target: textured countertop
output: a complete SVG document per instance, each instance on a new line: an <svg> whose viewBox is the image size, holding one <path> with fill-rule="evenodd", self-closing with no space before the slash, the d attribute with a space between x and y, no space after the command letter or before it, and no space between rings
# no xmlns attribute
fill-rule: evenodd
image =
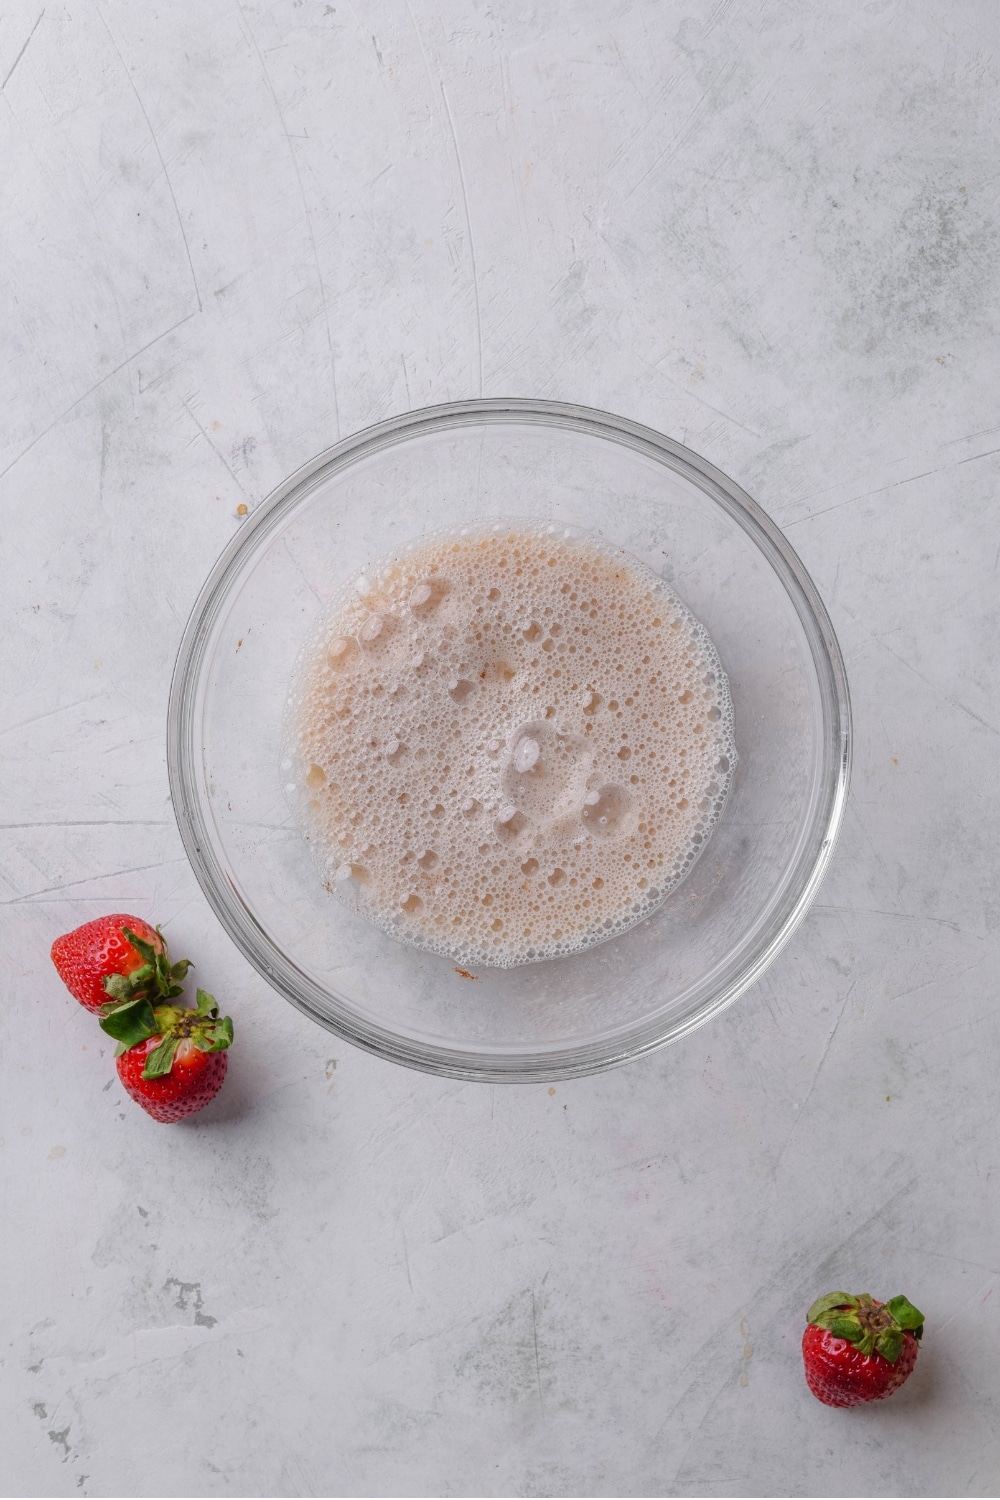
<svg viewBox="0 0 1000 1500"><path fill-rule="evenodd" d="M4 1493L26 1495L995 1496L1000 1490L1000 1208L997 817L1000 408L997 395L998 13L993 0L745 3L740 0L371 0L145 4L12 0L0 21L0 174L2 603L3 1327ZM215 556L272 486L337 437L404 409L478 394L553 397L614 410L672 435L732 475L787 531L826 599L846 657L857 717L854 789L836 858L811 914L763 980L724 1015L682 1043L619 1071L554 1088L464 1086L401 1070L342 1045L279 999L239 956L209 911L183 855L167 793L163 717L182 622ZM155 917L238 1021L227 1088L197 1122L167 1132L125 1100L95 1026L64 992L46 956L53 935L110 909ZM892 1402L848 1414L819 1406L801 1384L798 1343L808 1302L831 1288L909 1295L928 1316L924 1351L911 1382Z"/></svg>

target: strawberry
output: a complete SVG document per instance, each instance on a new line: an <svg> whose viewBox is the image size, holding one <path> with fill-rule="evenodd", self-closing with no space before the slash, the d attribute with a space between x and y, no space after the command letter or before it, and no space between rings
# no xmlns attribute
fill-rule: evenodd
<svg viewBox="0 0 1000 1500"><path fill-rule="evenodd" d="M835 1291L817 1300L809 1310L802 1344L806 1381L815 1397L829 1406L848 1407L888 1397L905 1382L914 1367L923 1330L923 1315L903 1296L895 1296L883 1304L866 1294L855 1296Z"/></svg>
<svg viewBox="0 0 1000 1500"><path fill-rule="evenodd" d="M99 1021L102 1029L119 1042L116 1066L121 1082L131 1097L159 1122L175 1122L205 1107L220 1089L227 1071L228 1049L234 1037L231 1018L221 1018L214 997L198 989L196 1010L169 1004L154 1004L144 995L115 1007Z"/></svg>
<svg viewBox="0 0 1000 1500"><path fill-rule="evenodd" d="M89 1011L98 1012L111 1002L120 1003L146 994L166 1000L181 994L179 982L187 972L189 961L183 960L171 965L162 935L142 919L122 914L115 914L93 920L56 939L51 948L51 957L60 976L76 999Z"/></svg>

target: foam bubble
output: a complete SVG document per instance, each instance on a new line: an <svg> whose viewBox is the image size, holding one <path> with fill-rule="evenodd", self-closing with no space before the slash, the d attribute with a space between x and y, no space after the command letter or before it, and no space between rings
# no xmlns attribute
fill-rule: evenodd
<svg viewBox="0 0 1000 1500"><path fill-rule="evenodd" d="M395 557L373 565L338 597L300 655L289 700L282 765L288 797L315 851L327 888L394 936L469 964L509 966L579 951L624 931L652 911L689 872L722 812L737 761L727 680L709 636L661 579L628 555L576 530L496 521L409 545Z"/></svg>

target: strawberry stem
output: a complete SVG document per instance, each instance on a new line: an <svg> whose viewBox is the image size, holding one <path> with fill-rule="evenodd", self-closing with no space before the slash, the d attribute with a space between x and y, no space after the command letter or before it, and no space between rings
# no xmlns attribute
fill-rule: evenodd
<svg viewBox="0 0 1000 1500"><path fill-rule="evenodd" d="M164 1037L157 1047L149 1053L142 1072L142 1078L147 1079L162 1077L170 1073L182 1037L172 1034Z"/></svg>
<svg viewBox="0 0 1000 1500"><path fill-rule="evenodd" d="M919 1337L917 1330L921 1330L924 1322L924 1316L908 1300L905 1296L899 1295L888 1300L885 1305L900 1328L912 1331Z"/></svg>
<svg viewBox="0 0 1000 1500"><path fill-rule="evenodd" d="M919 1340L923 1331L924 1316L903 1296L895 1297L880 1305L868 1293L855 1296L834 1291L815 1301L807 1315L808 1322L855 1346L862 1355L870 1356L876 1351L890 1363L895 1363L903 1352L906 1331Z"/></svg>
<svg viewBox="0 0 1000 1500"><path fill-rule="evenodd" d="M123 937L138 953L144 962L129 974L113 974L105 977L102 985L112 1001L118 1004L143 996L155 1000L167 1000L175 998L182 993L181 983L191 965L189 960L184 959L171 963L166 943L159 928L155 929L162 942L159 950L151 943L140 937L128 927L123 926L120 930Z"/></svg>
<svg viewBox="0 0 1000 1500"><path fill-rule="evenodd" d="M106 1015L100 1017L99 1024L102 1030L127 1048L135 1045L156 1034L158 1029L156 1017L152 1005L143 994L136 998L116 1006Z"/></svg>
<svg viewBox="0 0 1000 1500"><path fill-rule="evenodd" d="M211 1053L226 1050L233 1042L233 1025L230 1017L220 1018L215 998L199 988L196 998L196 1008L185 1008L168 1004L154 1007L154 1033L163 1039L148 1055L141 1076L146 1079L164 1077L172 1071L179 1044L189 1039L200 1052Z"/></svg>
<svg viewBox="0 0 1000 1500"><path fill-rule="evenodd" d="M832 1292L816 1300L807 1312L807 1322L816 1323L819 1316L836 1309L852 1308L858 1305L858 1298L842 1292Z"/></svg>

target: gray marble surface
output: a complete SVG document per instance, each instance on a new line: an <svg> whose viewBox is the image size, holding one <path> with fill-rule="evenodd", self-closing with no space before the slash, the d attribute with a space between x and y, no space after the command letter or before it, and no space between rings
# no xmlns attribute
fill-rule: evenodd
<svg viewBox="0 0 1000 1500"><path fill-rule="evenodd" d="M273 4L10 0L0 17L0 221L3 587L3 1327L4 1493L26 1495L995 1496L1000 1488L1000 1209L997 806L998 397L998 12L994 1L672 0L280 0ZM723 1017L679 1045L622 1070L552 1089L464 1086L393 1068L337 1042L273 995L220 931L183 856L168 797L163 734L169 674L185 615L214 558L269 489L323 446L388 414L476 394L559 397L622 412L689 444L743 484L787 531L825 596L843 645L856 705L856 770L844 835L816 907L764 979ZM56 933L116 908L156 918L237 1020L239 1038L225 1092L196 1122L167 1131L125 1101L94 1025L63 991L46 955ZM823 1408L804 1390L797 1347L808 1302L833 1287L910 1295L929 1319L918 1370L894 1401L851 1413Z"/></svg>

